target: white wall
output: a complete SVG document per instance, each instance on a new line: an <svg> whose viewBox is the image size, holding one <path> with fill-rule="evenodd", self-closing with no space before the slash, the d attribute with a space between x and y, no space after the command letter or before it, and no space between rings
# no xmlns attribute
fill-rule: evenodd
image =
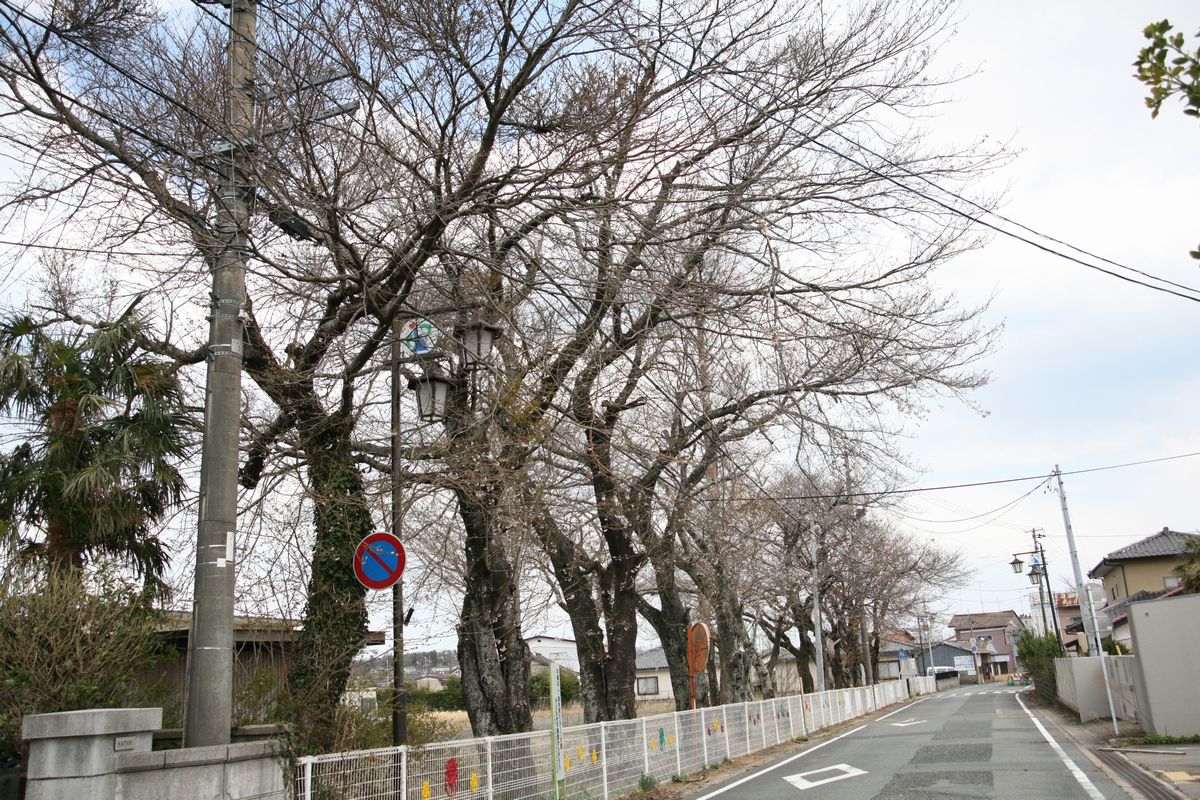
<svg viewBox="0 0 1200 800"><path fill-rule="evenodd" d="M1142 725L1147 732L1164 736L1200 736L1200 683L1196 677L1200 672L1200 593L1134 603L1128 609L1134 651L1140 670L1137 680L1137 689Z"/></svg>

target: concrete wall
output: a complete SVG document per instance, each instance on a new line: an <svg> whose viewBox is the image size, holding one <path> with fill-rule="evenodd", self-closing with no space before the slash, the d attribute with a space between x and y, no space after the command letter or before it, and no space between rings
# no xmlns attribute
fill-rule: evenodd
<svg viewBox="0 0 1200 800"><path fill-rule="evenodd" d="M1081 722L1102 718L1111 718L1100 657L1055 658L1055 667L1058 698L1079 714ZM1137 720L1139 715L1133 688L1134 656L1106 657L1116 711L1119 719Z"/></svg>
<svg viewBox="0 0 1200 800"><path fill-rule="evenodd" d="M1129 619L1135 656L1139 662L1140 674L1136 676L1137 694L1143 728L1150 733L1166 736L1200 736L1200 682L1196 679L1200 671L1200 593L1135 603L1130 606Z"/></svg>
<svg viewBox="0 0 1200 800"><path fill-rule="evenodd" d="M151 752L153 732L162 724L162 708L100 709L25 716L21 733L29 745L27 800L182 800L269 800L286 798L283 768L273 742L250 742L220 746Z"/></svg>

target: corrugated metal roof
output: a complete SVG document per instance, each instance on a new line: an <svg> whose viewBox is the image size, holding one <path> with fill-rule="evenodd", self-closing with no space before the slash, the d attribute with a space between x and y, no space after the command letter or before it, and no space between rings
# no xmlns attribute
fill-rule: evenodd
<svg viewBox="0 0 1200 800"><path fill-rule="evenodd" d="M663 648L659 647L636 654L635 663L635 670L659 670L668 668L667 662Z"/></svg>

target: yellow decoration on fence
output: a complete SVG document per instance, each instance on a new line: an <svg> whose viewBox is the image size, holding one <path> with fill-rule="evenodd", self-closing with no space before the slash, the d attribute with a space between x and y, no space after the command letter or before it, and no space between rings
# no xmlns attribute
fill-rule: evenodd
<svg viewBox="0 0 1200 800"><path fill-rule="evenodd" d="M431 792L430 785L428 781L423 781L421 789L421 794L422 800L430 800Z"/></svg>
<svg viewBox="0 0 1200 800"><path fill-rule="evenodd" d="M470 775L469 787L471 791L477 791L479 787L479 781L477 773L473 772Z"/></svg>
<svg viewBox="0 0 1200 800"><path fill-rule="evenodd" d="M584 757L584 748L582 744L577 746L577 751L578 761L582 761Z"/></svg>
<svg viewBox="0 0 1200 800"><path fill-rule="evenodd" d="M668 746L669 746L673 747L674 743L674 739L673 734L668 734Z"/></svg>
<svg viewBox="0 0 1200 800"><path fill-rule="evenodd" d="M655 739L651 738L649 741L649 746L651 751L655 751L657 747L657 743Z"/></svg>
<svg viewBox="0 0 1200 800"><path fill-rule="evenodd" d="M564 772L570 772L571 760L568 754L564 758Z"/></svg>
<svg viewBox="0 0 1200 800"><path fill-rule="evenodd" d="M593 748L591 755L593 765L596 765L598 762L598 754L597 750Z"/></svg>

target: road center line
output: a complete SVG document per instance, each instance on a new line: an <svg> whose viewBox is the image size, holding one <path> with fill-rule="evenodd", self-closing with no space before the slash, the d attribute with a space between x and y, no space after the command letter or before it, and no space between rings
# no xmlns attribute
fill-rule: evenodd
<svg viewBox="0 0 1200 800"><path fill-rule="evenodd" d="M1016 696L1017 702L1033 722L1042 735L1066 766L1073 776L1092 800L1105 800L1104 796L1083 772L1070 758L1063 749L1053 738L1045 727L1025 705L1018 694Z"/></svg>

